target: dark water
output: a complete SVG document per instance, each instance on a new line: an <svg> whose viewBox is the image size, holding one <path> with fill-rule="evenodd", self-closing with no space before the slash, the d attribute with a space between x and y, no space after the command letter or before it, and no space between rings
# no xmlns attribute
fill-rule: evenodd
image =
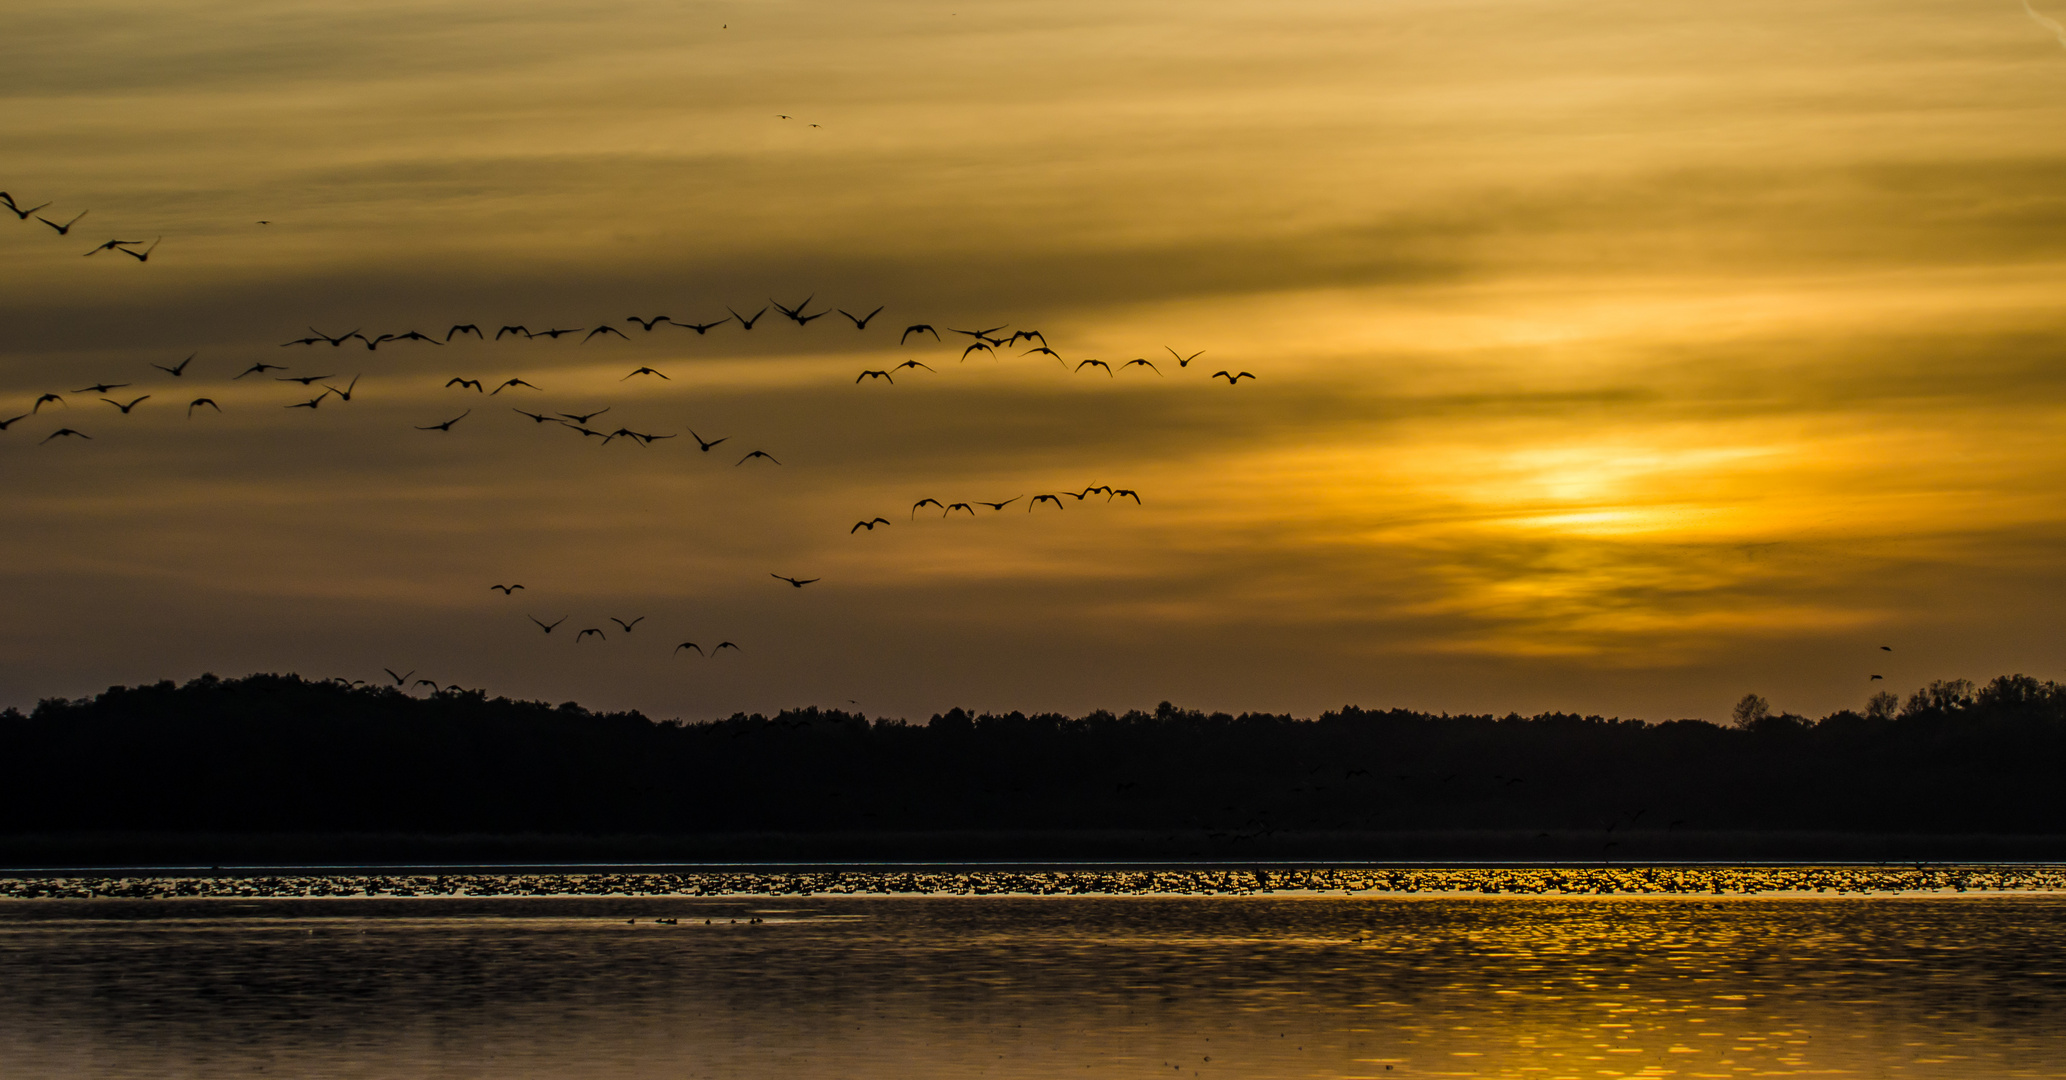
<svg viewBox="0 0 2066 1080"><path fill-rule="evenodd" d="M943 1077L1148 1078L1493 1076L1544 1077L1810 1075L1953 1077L2066 1076L2066 899L2027 897L1880 899L1733 899L1277 898L638 900L32 901L0 903L0 1077L411 1077L920 1078Z"/></svg>

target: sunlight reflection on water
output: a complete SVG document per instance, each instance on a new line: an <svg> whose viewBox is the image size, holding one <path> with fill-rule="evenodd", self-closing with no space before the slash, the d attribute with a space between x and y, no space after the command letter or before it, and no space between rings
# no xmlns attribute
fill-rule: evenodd
<svg viewBox="0 0 2066 1080"><path fill-rule="evenodd" d="M1121 898L506 899L18 902L0 908L0 1074L22 1077L494 1076L845 1077L1254 1077L1851 1075L1945 1077L2065 1075L2066 898L2024 897L1899 899Z"/></svg>

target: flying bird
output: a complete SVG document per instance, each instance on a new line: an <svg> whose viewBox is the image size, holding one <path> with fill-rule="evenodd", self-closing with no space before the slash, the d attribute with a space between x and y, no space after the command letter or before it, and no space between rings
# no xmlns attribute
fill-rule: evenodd
<svg viewBox="0 0 2066 1080"><path fill-rule="evenodd" d="M556 328L532 334L527 334L527 338L533 338L541 336L547 337L556 341L558 337L569 334L581 332L584 328L572 328L564 329Z"/></svg>
<svg viewBox="0 0 2066 1080"><path fill-rule="evenodd" d="M292 382L296 382L306 387L310 385L314 382L333 377L333 375L318 375L320 376L288 377L278 378L274 381Z"/></svg>
<svg viewBox="0 0 2066 1080"><path fill-rule="evenodd" d="M912 333L931 333L937 341L941 340L937 330L929 324L913 324L905 329L900 337L900 345L904 343Z"/></svg>
<svg viewBox="0 0 2066 1080"><path fill-rule="evenodd" d="M991 507L995 511L1000 511L1006 506L1013 502L1017 501L1025 496L1020 496L1001 502L986 502L978 500L974 502L978 505L983 505Z"/></svg>
<svg viewBox="0 0 2066 1080"><path fill-rule="evenodd" d="M39 443L39 445L63 436L71 436L88 439L92 438L83 433L67 427L58 429Z"/></svg>
<svg viewBox="0 0 2066 1080"><path fill-rule="evenodd" d="M297 408L305 408L313 410L317 409L322 401L330 392L327 387L325 392L308 401L284 406L284 408L292 409Z"/></svg>
<svg viewBox="0 0 2066 1080"><path fill-rule="evenodd" d="M1226 378L1230 386L1236 385L1241 378L1247 378L1253 380L1256 378L1253 374L1245 371L1233 374L1223 370L1215 373L1210 377L1218 378L1222 377Z"/></svg>
<svg viewBox="0 0 2066 1080"><path fill-rule="evenodd" d="M279 347L291 347L296 345L311 346L317 342L325 339L318 336L304 337L306 338L296 339L288 342L280 343Z"/></svg>
<svg viewBox="0 0 2066 1080"><path fill-rule="evenodd" d="M814 294L793 308L787 307L778 302L770 300L774 307L786 317L794 321L799 319L800 313L814 298Z"/></svg>
<svg viewBox="0 0 2066 1080"><path fill-rule="evenodd" d="M1034 497L1028 507L1029 513L1043 501L1051 502L1059 509L1065 509L1064 505L1060 500L1059 496L1052 494L1042 494Z"/></svg>
<svg viewBox="0 0 2066 1080"><path fill-rule="evenodd" d="M456 334L471 334L479 339L485 340L485 336L478 326L474 324L454 324L448 331L445 339L448 343Z"/></svg>
<svg viewBox="0 0 2066 1080"><path fill-rule="evenodd" d="M598 628L587 628L578 632L575 640L577 643L592 633L600 639L606 641L607 639L603 632Z"/></svg>
<svg viewBox="0 0 2066 1080"><path fill-rule="evenodd" d="M255 364L233 377L233 381L254 373L261 374L269 370L283 370L288 369L283 365L272 365L260 362Z"/></svg>
<svg viewBox="0 0 2066 1080"><path fill-rule="evenodd" d="M1046 354L1056 359L1066 367L1066 361L1055 351L1045 346L1033 349L1021 353L1020 355Z"/></svg>
<svg viewBox="0 0 2066 1080"><path fill-rule="evenodd" d="M490 586L491 590L499 590L506 596L512 595L514 590L526 588L521 584L515 584L505 585L498 584Z"/></svg>
<svg viewBox="0 0 2066 1080"><path fill-rule="evenodd" d="M493 340L500 340L505 334L520 335L524 336L528 339L532 336L526 327L519 325L505 325L499 329Z"/></svg>
<svg viewBox="0 0 2066 1080"><path fill-rule="evenodd" d="M908 368L922 368L936 373L936 369L932 369L930 366L915 360L910 360L895 366L892 371Z"/></svg>
<svg viewBox="0 0 2066 1080"><path fill-rule="evenodd" d="M37 211L52 204L48 202L24 209L20 208L8 193L0 190L0 203L4 203L7 210L16 214L19 220L26 221L28 217Z"/></svg>
<svg viewBox="0 0 2066 1080"><path fill-rule="evenodd" d="M61 396L54 393L45 393L36 399L32 407L32 414L39 413L41 404L53 402L60 404L65 404Z"/></svg>
<svg viewBox="0 0 2066 1080"><path fill-rule="evenodd" d="M838 309L840 314L850 319L855 325L857 330L865 330L869 322L885 308L879 307L865 316L856 316L842 309Z"/></svg>
<svg viewBox="0 0 2066 1080"><path fill-rule="evenodd" d="M1097 366L1107 371L1108 377L1113 375L1110 365L1098 359L1086 359L1077 365L1074 371L1079 372L1086 366Z"/></svg>
<svg viewBox="0 0 2066 1080"><path fill-rule="evenodd" d="M696 324L674 324L693 331L701 335L705 334L709 330L726 322L732 321L732 317L728 316L727 318L716 322Z"/></svg>
<svg viewBox="0 0 2066 1080"><path fill-rule="evenodd" d="M1883 645L1878 648L1882 651L1886 651L1890 652L1893 651L1890 646Z"/></svg>
<svg viewBox="0 0 2066 1080"><path fill-rule="evenodd" d="M382 335L380 340L412 340L421 341L442 347L443 343L435 338L413 330L402 334L394 335Z"/></svg>
<svg viewBox="0 0 2066 1080"><path fill-rule="evenodd" d="M428 686L432 689L434 693L438 692L442 689L439 684L432 680L426 679L417 679L414 686Z"/></svg>
<svg viewBox="0 0 2066 1080"><path fill-rule="evenodd" d="M456 385L462 388L471 388L478 392L483 392L482 382L478 380L459 377L454 377L445 384L445 389Z"/></svg>
<svg viewBox="0 0 2066 1080"><path fill-rule="evenodd" d="M355 375L350 383L345 388L327 387L330 392L347 402L352 401L352 394L360 375Z"/></svg>
<svg viewBox="0 0 2066 1080"><path fill-rule="evenodd" d="M149 365L159 370L164 371L175 377L182 377L185 368L198 353L193 353L174 367L170 367L154 364Z"/></svg>
<svg viewBox="0 0 2066 1080"><path fill-rule="evenodd" d="M697 652L699 656L706 655L703 651L700 646L693 642L683 642L676 646L673 652L677 653L683 649L692 649Z"/></svg>
<svg viewBox="0 0 2066 1080"><path fill-rule="evenodd" d="M858 522L850 529L850 535L865 528L872 532L877 524L891 524L888 520L878 516L870 520Z"/></svg>
<svg viewBox="0 0 2066 1080"><path fill-rule="evenodd" d="M1121 369L1133 366L1139 365L1148 367L1160 376L1159 368L1150 361L1144 358L1138 358L1121 365Z"/></svg>
<svg viewBox="0 0 2066 1080"><path fill-rule="evenodd" d="M565 622L568 617L565 617L550 624L545 623L531 616L526 616L542 629L548 636L559 625Z"/></svg>
<svg viewBox="0 0 2066 1080"><path fill-rule="evenodd" d="M963 502L957 502L946 506L943 514L943 518L956 509L964 510L975 516L973 508L969 503Z"/></svg>
<svg viewBox="0 0 2066 1080"><path fill-rule="evenodd" d="M894 381L889 372L885 370L863 370L854 381L857 384L867 378L880 378L893 385Z"/></svg>
<svg viewBox="0 0 2066 1080"><path fill-rule="evenodd" d="M629 340L624 334L613 326L605 323L589 331L584 338L584 342L600 334L613 334L623 339Z"/></svg>
<svg viewBox="0 0 2066 1080"><path fill-rule="evenodd" d="M702 440L700 436L691 429L687 429L699 446L699 450L707 453L715 446L723 442L728 440L729 437L721 437L717 439L708 441Z"/></svg>
<svg viewBox="0 0 2066 1080"><path fill-rule="evenodd" d="M771 573L771 577L787 582L796 588L801 588L806 585L822 580L818 578L808 579L799 579Z"/></svg>
<svg viewBox="0 0 2066 1080"><path fill-rule="evenodd" d="M609 620L616 623L627 633L631 632L638 623L643 621L645 617L641 616L633 619L629 623L611 616Z"/></svg>
<svg viewBox="0 0 2066 1080"><path fill-rule="evenodd" d="M625 321L639 324L645 332L651 332L656 325L662 322L673 322L667 315L659 315L648 319L644 319L637 316L628 316Z"/></svg>
<svg viewBox="0 0 2066 1080"><path fill-rule="evenodd" d="M193 400L189 405L188 410L188 416L190 419L195 408L205 404L219 413L222 411L217 403L212 398L202 397Z"/></svg>
<svg viewBox="0 0 2066 1080"><path fill-rule="evenodd" d="M324 333L312 327L308 327L312 334L325 341L333 347L340 347L343 342L355 338L364 341L365 339L358 329L334 337Z"/></svg>
<svg viewBox="0 0 2066 1080"><path fill-rule="evenodd" d="M1165 346L1165 350L1170 352L1172 356L1178 360L1180 368L1187 368L1189 362L1202 355L1205 350L1200 350L1188 356L1184 356L1171 347Z"/></svg>
<svg viewBox="0 0 2066 1080"><path fill-rule="evenodd" d="M77 393L85 393L104 394L114 389L125 388L132 384L97 384L72 392Z"/></svg>
<svg viewBox="0 0 2066 1080"><path fill-rule="evenodd" d="M744 456L736 465L742 465L747 461L756 458L763 458L779 466L781 463L765 452L761 450L755 450Z"/></svg>
<svg viewBox="0 0 2066 1080"><path fill-rule="evenodd" d="M68 235L72 225L91 211L82 211L69 221L61 225L39 215L38 220L51 227L61 236Z"/></svg>
<svg viewBox="0 0 2066 1080"><path fill-rule="evenodd" d="M734 643L730 641L723 641L713 648L711 654L713 657L717 652L729 647L735 651L743 651Z"/></svg>
<svg viewBox="0 0 2066 1080"><path fill-rule="evenodd" d="M402 674L398 674L392 671L392 669L382 668L390 677L394 679L397 686L405 686L408 678L414 674L414 668L408 673Z"/></svg>
<svg viewBox="0 0 2066 1080"><path fill-rule="evenodd" d="M1022 340L1029 342L1038 339L1043 347L1047 346L1049 343L1040 330L1020 330L1013 333L1004 342L1007 346L1016 344Z"/></svg>
<svg viewBox="0 0 2066 1080"><path fill-rule="evenodd" d="M135 258L141 263L147 262L150 255L162 240L162 236L153 240L148 248L140 253L118 245L115 250Z"/></svg>
<svg viewBox="0 0 2066 1080"><path fill-rule="evenodd" d="M124 415L128 415L135 406L151 396L147 394L139 397L126 404L121 403L105 397L99 399L118 408Z"/></svg>
<svg viewBox="0 0 2066 1080"><path fill-rule="evenodd" d="M1108 495L1108 502L1113 493L1113 489L1108 486L1101 486L1096 486L1088 487L1080 493L1071 493L1079 502L1086 498L1090 493L1097 492L1102 492Z"/></svg>
<svg viewBox="0 0 2066 1080"><path fill-rule="evenodd" d="M449 432L451 426L471 413L469 409L458 417L433 425L416 427L417 430Z"/></svg>
<svg viewBox="0 0 2066 1080"><path fill-rule="evenodd" d="M919 501L913 504L911 510L911 517L915 520L915 512L918 508L929 505L940 507L945 510L944 504L935 499L927 498Z"/></svg>
<svg viewBox="0 0 2066 1080"><path fill-rule="evenodd" d="M512 378L499 385L495 391L490 392L490 397L504 389L515 387L521 387L539 390L536 386L520 378Z"/></svg>
<svg viewBox="0 0 2066 1080"><path fill-rule="evenodd" d="M4 421L0 421L0 432L4 432L14 423L22 419L26 418L31 414L22 414Z"/></svg>
<svg viewBox="0 0 2066 1080"><path fill-rule="evenodd" d="M1114 489L1108 500L1121 497L1129 497L1136 501L1137 505L1141 505L1141 500L1138 494L1134 490L1128 489Z"/></svg>
<svg viewBox="0 0 2066 1080"><path fill-rule="evenodd" d="M642 367L635 370L619 381L625 381L632 377L643 375L654 375L670 381L669 377L655 369L648 367Z"/></svg>
<svg viewBox="0 0 2066 1080"><path fill-rule="evenodd" d="M980 341L994 346L1004 344L1003 340L994 340L989 335L1006 328L1003 324L1001 326L984 330L970 331L949 327L949 331L970 336Z"/></svg>
<svg viewBox="0 0 2066 1080"><path fill-rule="evenodd" d="M994 351L990 345L983 342L975 342L966 348L961 356L961 360L965 362L966 357L971 353L977 351L990 352L994 357Z"/></svg>
<svg viewBox="0 0 2066 1080"><path fill-rule="evenodd" d="M126 250L127 245L134 245L144 243L141 241L110 240L87 252L84 256L89 257L102 251L111 250Z"/></svg>
<svg viewBox="0 0 2066 1080"><path fill-rule="evenodd" d="M1876 674L1871 675L1869 681L1882 680L1883 676Z"/></svg>
<svg viewBox="0 0 2066 1080"><path fill-rule="evenodd" d="M560 423L564 423L556 418L530 412L520 409L513 408L513 411L530 418L539 423L549 422Z"/></svg>
<svg viewBox="0 0 2066 1080"><path fill-rule="evenodd" d="M753 329L755 324L765 313L768 308L764 307L750 319L727 307L733 318L740 322L742 328L749 331Z"/></svg>
<svg viewBox="0 0 2066 1080"><path fill-rule="evenodd" d="M578 424L586 424L594 417L610 411L611 406L604 409L596 411L585 415L569 414L558 414L561 416Z"/></svg>

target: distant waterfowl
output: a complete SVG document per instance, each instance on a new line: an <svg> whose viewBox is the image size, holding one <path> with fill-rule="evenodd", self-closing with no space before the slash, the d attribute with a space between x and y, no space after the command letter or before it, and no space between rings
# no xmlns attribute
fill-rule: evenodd
<svg viewBox="0 0 2066 1080"><path fill-rule="evenodd" d="M233 379L239 379L252 374L261 374L270 370L286 370L287 366L262 363L255 364L236 375Z"/></svg>
<svg viewBox="0 0 2066 1080"><path fill-rule="evenodd" d="M140 252L131 250L126 246L118 246L113 249L134 258L141 263L147 262L151 254L162 240L162 236L153 240L149 246Z"/></svg>
<svg viewBox="0 0 2066 1080"><path fill-rule="evenodd" d="M134 407L143 401L148 399L152 396L147 394L134 399L126 404L104 397L99 399L118 408L123 415L128 415Z"/></svg>
<svg viewBox="0 0 2066 1080"><path fill-rule="evenodd" d="M1141 500L1136 491L1129 489L1114 489L1108 500L1124 497L1129 497L1136 501L1137 505L1141 504Z"/></svg>
<svg viewBox="0 0 2066 1080"><path fill-rule="evenodd" d="M906 368L922 368L928 371L936 372L936 370L921 362L914 360L908 360L894 367L891 371L902 370Z"/></svg>
<svg viewBox="0 0 2066 1080"><path fill-rule="evenodd" d="M619 380L624 382L630 378L642 375L650 375L657 376L665 380L672 381L663 373L650 367L640 367Z"/></svg>
<svg viewBox="0 0 2066 1080"><path fill-rule="evenodd" d="M506 596L512 595L515 590L523 589L526 587L521 584L496 584L489 586L491 590L501 591Z"/></svg>
<svg viewBox="0 0 2066 1080"><path fill-rule="evenodd" d="M1144 358L1138 358L1121 365L1121 369L1134 366L1145 366L1160 376L1159 368L1150 361Z"/></svg>
<svg viewBox="0 0 2066 1080"><path fill-rule="evenodd" d="M585 415L560 413L559 415L578 424L586 424L594 417L609 412L612 407L605 407L604 409L595 411Z"/></svg>
<svg viewBox="0 0 2066 1080"><path fill-rule="evenodd" d="M941 340L937 330L929 324L913 324L906 328L900 338L900 345L905 343L909 336L915 333L928 333L935 337L936 341Z"/></svg>
<svg viewBox="0 0 2066 1080"><path fill-rule="evenodd" d="M531 616L526 616L542 629L544 633L549 634L559 625L565 622L570 617L565 617L550 624L548 624Z"/></svg>
<svg viewBox="0 0 2066 1080"><path fill-rule="evenodd" d="M771 573L770 576L782 581L786 582L799 589L806 585L819 581L821 578L805 579L799 579Z"/></svg>
<svg viewBox="0 0 2066 1080"><path fill-rule="evenodd" d="M455 324L448 329L445 339L448 343L455 335L464 334L470 334L479 339L485 340L485 336L477 325L469 323L470 324Z"/></svg>
<svg viewBox="0 0 2066 1080"><path fill-rule="evenodd" d="M1200 350L1187 356L1180 354L1173 348L1165 346L1165 350L1169 352L1178 361L1180 368L1186 368L1191 361L1202 355L1205 350Z"/></svg>
<svg viewBox="0 0 2066 1080"><path fill-rule="evenodd" d="M699 656L706 655L698 644L692 642L682 642L674 648L673 653L677 653L683 649L693 649Z"/></svg>
<svg viewBox="0 0 2066 1080"><path fill-rule="evenodd" d="M1079 372L1085 367L1090 366L1098 367L1104 369L1107 373L1109 377L1113 376L1113 372L1109 364L1101 360L1095 359L1086 359L1077 365L1074 371Z"/></svg>
<svg viewBox="0 0 2066 1080"><path fill-rule="evenodd" d="M627 317L625 321L638 324L646 332L651 332L657 324L664 322L672 323L671 319L665 315L659 315L649 318L642 318L636 315Z"/></svg>
<svg viewBox="0 0 2066 1080"><path fill-rule="evenodd" d="M765 307L750 318L741 315L733 309L727 307L727 311L740 323L743 329L750 331L754 328L755 323L769 310Z"/></svg>
<svg viewBox="0 0 2066 1080"><path fill-rule="evenodd" d="M608 640L600 628L586 628L578 632L575 640L578 643L586 637L592 634L596 636L601 640Z"/></svg>
<svg viewBox="0 0 2066 1080"><path fill-rule="evenodd" d="M620 626L624 632L628 633L632 631L637 624L643 621L647 617L641 616L628 622L611 616L609 620Z"/></svg>
<svg viewBox="0 0 2066 1080"><path fill-rule="evenodd" d="M49 403L65 404L64 399L56 393L46 393L36 398L32 406L32 414L39 413L42 404Z"/></svg>
<svg viewBox="0 0 2066 1080"><path fill-rule="evenodd" d="M449 432L452 426L470 414L470 409L459 416L437 424L426 426L418 426L415 430Z"/></svg>
<svg viewBox="0 0 2066 1080"><path fill-rule="evenodd" d="M143 243L143 241L110 240L84 254L89 257L106 250L121 250L126 251L126 247Z"/></svg>
<svg viewBox="0 0 2066 1080"><path fill-rule="evenodd" d="M730 437L721 437L717 439L706 441L691 429L687 429L697 443L700 451L707 453L715 446L727 440Z"/></svg>
<svg viewBox="0 0 2066 1080"><path fill-rule="evenodd" d="M59 429L52 433L39 443L40 445L61 437L74 437L91 440L91 437L77 430L66 427Z"/></svg>
<svg viewBox="0 0 2066 1080"><path fill-rule="evenodd" d="M278 378L274 381L298 383L306 387L315 382L334 377L333 375L319 375L315 376L285 377Z"/></svg>
<svg viewBox="0 0 2066 1080"><path fill-rule="evenodd" d="M1257 378L1251 373L1244 371L1232 375L1228 371L1222 370L1213 374L1212 378L1226 378L1230 386L1235 385L1242 378L1253 379Z"/></svg>
<svg viewBox="0 0 2066 1080"><path fill-rule="evenodd" d="M477 392L483 392L482 381L460 377L454 377L444 384L445 388L450 388L456 385L462 388L471 388Z"/></svg>
<svg viewBox="0 0 2066 1080"><path fill-rule="evenodd" d="M414 673L414 669L405 674L398 674L387 668L381 669L386 672L390 677L394 679L396 686L405 686L408 680Z"/></svg>
<svg viewBox="0 0 2066 1080"><path fill-rule="evenodd" d="M709 323L693 324L684 324L678 323L674 324L693 331L701 335L706 334L708 330L733 320L730 315L728 318Z"/></svg>
<svg viewBox="0 0 2066 1080"><path fill-rule="evenodd" d="M78 215L61 225L39 215L37 219L53 229L61 236L68 235L72 227L79 219L84 217L89 211L82 210Z"/></svg>
<svg viewBox="0 0 2066 1080"><path fill-rule="evenodd" d="M96 384L88 387L73 391L73 393L82 393L105 394L114 389L125 388L132 384Z"/></svg>
<svg viewBox="0 0 2066 1080"><path fill-rule="evenodd" d="M584 342L602 334L611 334L617 336L621 339L629 340L622 332L613 326L606 323L591 329L583 339Z"/></svg>
<svg viewBox="0 0 2066 1080"><path fill-rule="evenodd" d="M498 341L505 335L521 335L528 339L533 336L524 325L505 325L500 328L493 339Z"/></svg>
<svg viewBox="0 0 2066 1080"><path fill-rule="evenodd" d="M724 649L729 648L735 651L743 651L739 646L728 640L718 643L711 651L712 657L718 652Z"/></svg>
<svg viewBox="0 0 2066 1080"><path fill-rule="evenodd" d="M212 398L204 397L194 399L189 405L187 412L188 418L190 419L195 408L205 405L213 409L219 413L222 411L217 403Z"/></svg>
<svg viewBox="0 0 2066 1080"><path fill-rule="evenodd" d="M869 322L885 308L883 306L879 306L865 316L857 316L838 308L838 312L853 322L857 330L865 330Z"/></svg>
<svg viewBox="0 0 2066 1080"><path fill-rule="evenodd" d="M1052 502L1059 509L1066 509L1059 496L1052 494L1042 494L1035 496L1029 504L1028 509L1029 513L1042 502Z"/></svg>
<svg viewBox="0 0 2066 1080"><path fill-rule="evenodd" d="M857 384L865 379L874 378L879 378L894 385L894 381L888 370L863 370L853 381Z"/></svg>
<svg viewBox="0 0 2066 1080"><path fill-rule="evenodd" d="M174 377L182 377L185 369L198 353L190 353L190 355L174 367L168 367L154 363L149 366L168 373Z"/></svg>
<svg viewBox="0 0 2066 1080"><path fill-rule="evenodd" d="M17 205L11 195L4 191L0 191L0 205L4 205L8 211L16 214L19 220L25 221L37 211L51 205L50 201L24 209Z"/></svg>
<svg viewBox="0 0 2066 1080"><path fill-rule="evenodd" d="M925 498L913 504L911 510L911 517L915 520L915 512L918 508L929 505L942 508L945 511L945 505L935 499L929 498Z"/></svg>
<svg viewBox="0 0 2066 1080"><path fill-rule="evenodd" d="M996 511L1000 511L1007 506L1025 496L1019 496L1000 502L988 502L976 500L975 504L989 507Z"/></svg>
<svg viewBox="0 0 2066 1080"><path fill-rule="evenodd" d="M865 528L872 532L878 524L886 525L891 523L887 520L878 516L869 520L857 522L850 530L850 535Z"/></svg>
<svg viewBox="0 0 2066 1080"><path fill-rule="evenodd" d="M749 460L757 458L761 458L779 466L780 462L764 451L760 450L755 450L742 457L735 465L743 465Z"/></svg>
<svg viewBox="0 0 2066 1080"><path fill-rule="evenodd" d="M499 385L490 395L499 394L502 390L519 387L540 390L535 386L520 378L511 378Z"/></svg>

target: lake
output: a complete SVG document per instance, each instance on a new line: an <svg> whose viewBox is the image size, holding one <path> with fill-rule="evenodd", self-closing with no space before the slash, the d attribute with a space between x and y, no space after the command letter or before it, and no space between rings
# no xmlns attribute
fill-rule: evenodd
<svg viewBox="0 0 2066 1080"><path fill-rule="evenodd" d="M609 1077L921 1079L933 1077L1152 1078L1491 1076L1529 1077L1827 1075L1971 1078L2066 1075L2066 899L2052 894L1897 897L1572 897L1314 896L177 899L0 901L0 1074L9 1077Z"/></svg>

